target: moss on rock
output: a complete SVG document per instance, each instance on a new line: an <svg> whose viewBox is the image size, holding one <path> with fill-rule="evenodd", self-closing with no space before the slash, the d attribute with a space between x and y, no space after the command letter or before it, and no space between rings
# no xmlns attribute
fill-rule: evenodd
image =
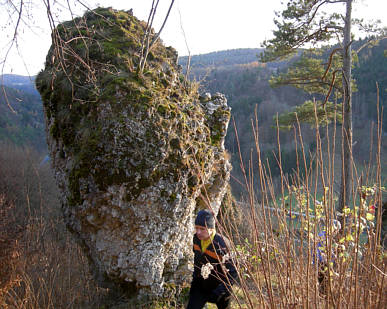
<svg viewBox="0 0 387 309"><path fill-rule="evenodd" d="M99 8L87 13L82 17L60 24L53 32L53 44L47 55L45 69L37 75L36 83L43 100L46 119L49 148L62 196L63 208L68 226L81 238L97 273L97 277L121 285L126 282L136 283L140 294L161 295L164 282L181 282L184 278L173 279L171 274L185 262L191 251L192 214L195 208L195 200L205 185L215 190L212 194L215 210L219 207L229 175L230 167L227 160L222 159L224 138L230 115L224 96L212 101L210 110L199 102L198 94L190 90L185 80L181 81L176 52L173 48L165 47L159 39L152 48L143 73L138 75L137 68L144 31L146 24L126 11L117 11L110 8ZM153 265L151 271L145 265Z"/></svg>

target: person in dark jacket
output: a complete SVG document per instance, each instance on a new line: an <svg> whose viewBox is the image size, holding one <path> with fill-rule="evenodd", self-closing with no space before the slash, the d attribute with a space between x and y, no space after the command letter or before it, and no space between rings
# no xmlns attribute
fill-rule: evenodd
<svg viewBox="0 0 387 309"><path fill-rule="evenodd" d="M215 232L215 220L211 212L207 210L202 210L198 212L195 222L195 234L193 238L194 266L193 279L191 285L187 309L200 309L204 307L207 302L215 303L219 309L224 309L229 308L231 295L230 293L232 284L237 280L237 272L233 263L229 250L229 243L228 239Z"/></svg>

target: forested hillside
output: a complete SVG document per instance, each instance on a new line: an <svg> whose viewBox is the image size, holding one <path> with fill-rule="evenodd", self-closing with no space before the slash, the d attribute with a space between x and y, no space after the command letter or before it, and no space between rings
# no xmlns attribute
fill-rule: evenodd
<svg viewBox="0 0 387 309"><path fill-rule="evenodd" d="M270 164L273 176L277 176L279 172L276 162L274 153L277 147L277 133L273 117L291 109L312 96L289 86L272 89L268 81L273 74L284 71L293 60L274 63L264 64L258 62L258 57L263 49L238 49L193 56L191 60L190 75L192 79L200 80L201 86L200 92L220 92L225 94L232 109L232 115L236 125L230 124L226 141L226 147L231 154L234 177L232 181L233 188L237 195L242 191L235 179L242 179L238 151L240 147L244 162L248 162L252 149L255 149L252 122L256 108L258 117L261 149L263 156ZM355 158L362 162L368 159L371 139L370 134L371 127L377 120L377 113L376 104L377 100L376 83L378 83L380 104L386 106L387 92L387 59L384 55L387 45L387 40L383 40L379 45L361 49L358 61L353 69L358 91L354 93L353 103L354 127L354 140L356 144L354 150ZM6 141L18 145L30 145L43 152L46 148L41 99L35 89L33 79L24 76L10 75L4 75L1 79L7 94L6 101L3 91L0 95L0 141ZM281 130L280 135L283 170L290 173L295 166L294 141L293 133ZM303 125L305 148L312 151L316 148L314 133L307 125ZM184 71L187 65L188 57L180 57L179 62ZM354 42L354 49L358 48L363 45L364 41ZM239 144L238 148L235 130L239 131ZM383 127L387 129L387 116L383 120ZM7 101L11 107L14 111L8 107Z"/></svg>
<svg viewBox="0 0 387 309"><path fill-rule="evenodd" d="M2 83L0 94L0 141L7 142L20 146L31 146L40 151L46 150L46 146L44 132L44 122L43 109L40 96L34 87L33 80L28 77L13 75L4 75L0 80Z"/></svg>
<svg viewBox="0 0 387 309"><path fill-rule="evenodd" d="M387 45L387 40L383 39L377 46L362 49L359 55L358 63L355 64L353 71L357 84L358 90L354 97L354 115L355 119L375 119L376 117L376 95L377 83L379 88L380 102L385 108L387 103L387 59L386 55ZM384 131L387 132L387 116L386 111L384 111L383 124ZM360 48L364 41L360 41L355 44L355 48Z"/></svg>
<svg viewBox="0 0 387 309"><path fill-rule="evenodd" d="M255 150L252 122L256 108L258 117L261 149L263 158L269 162L273 176L278 176L279 172L273 151L277 150L277 133L274 119L276 115L291 110L294 106L302 103L307 99L313 99L313 95L309 95L297 89L287 86L272 89L268 81L273 74L284 71L293 60L266 65L258 62L259 49L238 49L240 50L226 51L191 57L190 75L192 79L200 80L203 92L208 91L213 92L218 91L224 93L228 99L239 135L239 144L245 165L251 156L251 150ZM354 93L353 101L354 133L354 158L360 162L368 161L371 144L371 128L377 121L377 99L376 82L379 87L379 100L381 105L385 106L387 97L387 82L386 78L387 62L384 52L387 48L387 40L383 40L379 45L364 48L360 51L358 59L353 71L358 91ZM286 174L296 167L296 159L293 132L281 131L280 136L283 169ZM226 141L226 147L232 155L233 175L238 180L243 179L240 168L240 163L234 125L230 125ZM312 153L316 146L314 131L307 125L303 125L303 135L307 154ZM241 190L237 182L232 180L234 191L238 196ZM361 47L366 41L354 42L354 49ZM187 63L187 58L183 57L180 62L184 70ZM387 128L387 118L386 115L383 119L384 128ZM257 157L253 154L253 160Z"/></svg>
<svg viewBox="0 0 387 309"><path fill-rule="evenodd" d="M31 94L35 95L39 95L34 85L35 77L16 75L9 74L5 74L1 76L0 77L0 84L12 88Z"/></svg>

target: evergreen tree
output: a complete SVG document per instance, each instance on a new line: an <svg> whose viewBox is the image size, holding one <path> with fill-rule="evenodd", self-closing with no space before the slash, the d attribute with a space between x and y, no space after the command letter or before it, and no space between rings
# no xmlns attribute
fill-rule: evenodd
<svg viewBox="0 0 387 309"><path fill-rule="evenodd" d="M317 113L320 117L320 124L329 123L329 119L334 115L336 106L328 100L331 95L335 95L341 101L342 133L343 139L342 143L343 149L342 156L343 164L339 203L338 207L340 211L349 202L350 190L350 182L352 170L352 97L353 90L352 69L353 56L351 47L353 37L352 26L356 24L364 26L361 21L352 19L352 5L355 0L288 0L286 9L276 15L275 23L277 30L273 31L274 38L264 42L265 52L261 57L262 61L267 62L292 56L299 52L302 47L310 47L309 51L303 54L299 60L287 72L272 79L272 83L279 85L284 84L292 85L301 88L310 93L323 94L321 101L317 101ZM332 50L323 64L321 57L316 57L314 48L324 43L329 44L338 39L339 47ZM304 116L301 120L312 122L315 117L315 105L308 101L296 110ZM282 118L282 122L294 120L288 115ZM332 13L327 13L324 9L329 9ZM366 29L372 30L373 26Z"/></svg>

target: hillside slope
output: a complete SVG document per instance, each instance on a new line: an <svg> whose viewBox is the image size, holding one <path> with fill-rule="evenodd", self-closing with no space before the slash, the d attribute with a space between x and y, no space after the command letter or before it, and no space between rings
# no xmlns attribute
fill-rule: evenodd
<svg viewBox="0 0 387 309"><path fill-rule="evenodd" d="M0 93L0 141L15 144L21 146L31 146L38 150L46 150L44 127L44 120L42 104L40 96L34 87L32 80L15 75L8 75L4 81L8 86L2 86Z"/></svg>

